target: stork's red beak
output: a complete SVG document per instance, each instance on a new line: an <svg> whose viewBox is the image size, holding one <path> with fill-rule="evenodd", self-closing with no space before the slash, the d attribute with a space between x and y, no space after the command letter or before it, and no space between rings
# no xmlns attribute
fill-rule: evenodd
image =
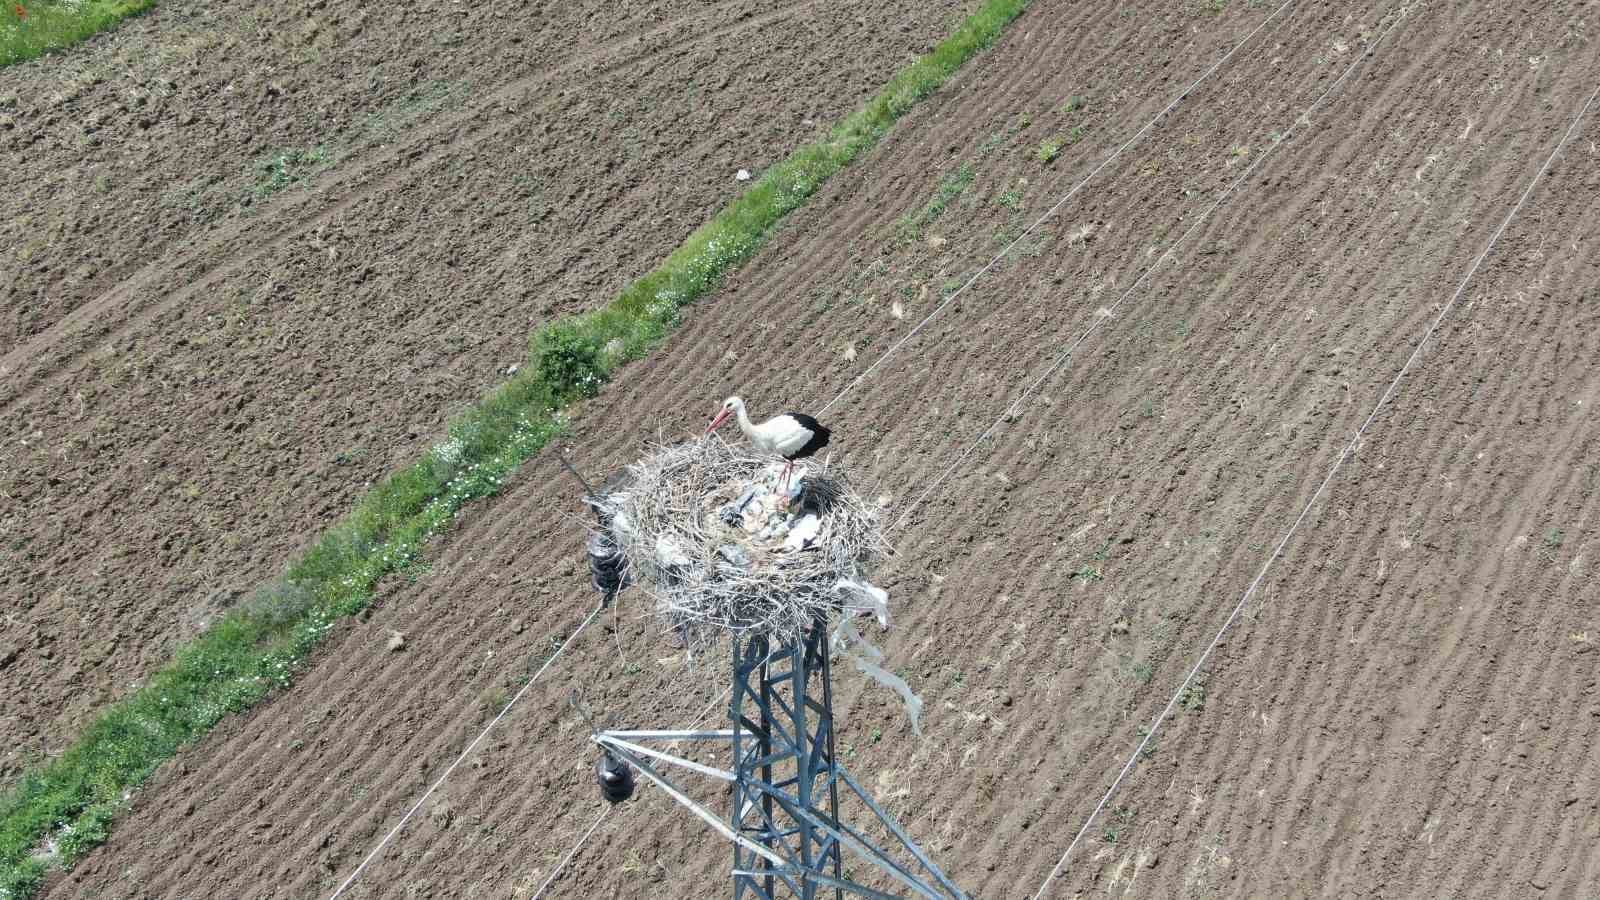
<svg viewBox="0 0 1600 900"><path fill-rule="evenodd" d="M723 409L715 416L706 429L706 434L710 434L724 422L730 414L730 410Z"/></svg>

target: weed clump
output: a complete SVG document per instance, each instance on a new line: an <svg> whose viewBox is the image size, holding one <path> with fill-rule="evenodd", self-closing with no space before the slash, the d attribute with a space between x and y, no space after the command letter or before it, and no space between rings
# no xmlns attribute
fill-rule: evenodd
<svg viewBox="0 0 1600 900"><path fill-rule="evenodd" d="M537 361L537 372L557 400L564 401L594 396L608 378L600 341L572 323L545 328L536 338L534 351Z"/></svg>
<svg viewBox="0 0 1600 900"><path fill-rule="evenodd" d="M122 19L140 13L154 5L155 0L80 0L76 2L39 2L35 0L11 0L0 5L0 67L35 59L49 52L75 43L110 27ZM0 878L0 900L9 900L3 890L5 882Z"/></svg>
<svg viewBox="0 0 1600 900"><path fill-rule="evenodd" d="M279 629L298 621L315 602L315 594L305 585L283 579L278 579L254 592L242 607L242 614L261 623L271 629Z"/></svg>
<svg viewBox="0 0 1600 900"><path fill-rule="evenodd" d="M1206 688L1207 676L1206 672L1199 672L1195 677L1183 690L1180 697L1180 705L1185 709L1192 712L1201 712L1205 707L1207 696Z"/></svg>
<svg viewBox="0 0 1600 900"><path fill-rule="evenodd" d="M942 179L934 195L922 209L905 214L896 223L897 235L902 242L907 243L921 239L925 228L941 217L950 204L963 194L973 182L976 173L970 163L964 163L953 173Z"/></svg>
<svg viewBox="0 0 1600 900"><path fill-rule="evenodd" d="M246 205L253 199L263 199L311 175L318 167L329 159L327 151L322 146L309 150L285 149L269 155L257 163L258 179L252 191L252 196L245 199Z"/></svg>

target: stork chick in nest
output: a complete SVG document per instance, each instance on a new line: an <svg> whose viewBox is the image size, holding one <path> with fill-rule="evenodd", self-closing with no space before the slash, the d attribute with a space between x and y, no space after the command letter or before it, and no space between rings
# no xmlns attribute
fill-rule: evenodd
<svg viewBox="0 0 1600 900"><path fill-rule="evenodd" d="M813 417L802 413L791 412L776 416L759 424L751 423L744 401L738 395L727 399L708 427L705 434L710 434L731 416L736 416L741 430L754 447L764 452L775 453L786 460L782 481L783 486L787 487L788 479L796 460L808 458L827 445L831 432Z"/></svg>

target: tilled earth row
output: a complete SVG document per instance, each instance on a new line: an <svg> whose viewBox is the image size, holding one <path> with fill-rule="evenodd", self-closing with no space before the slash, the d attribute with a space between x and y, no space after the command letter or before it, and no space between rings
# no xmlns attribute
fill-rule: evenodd
<svg viewBox="0 0 1600 900"><path fill-rule="evenodd" d="M975 897L1032 896L1054 871L1047 895L1257 896L1588 895L1596 886L1594 716L1596 437L1587 408L1600 403L1594 299L1600 126L1589 119L1454 303L1458 287L1600 77L1577 11L1537 5L1291 7L1108 166L1099 164L1273 10L1146 3L1120 8L1043 1L855 168L841 175L653 358L633 366L584 410L565 452L597 476L631 460L646 442L696 429L729 392L764 410L819 409L1084 177L1091 180L1015 250L830 408L833 458L889 504L898 556L884 574L895 621L876 641L928 703L918 739L891 695L841 670L836 694L844 762ZM108 896L324 896L360 862L589 610L577 493L552 459L537 459L441 542L427 575L390 584L368 620L343 626L299 685L226 727L154 780L107 846L54 886L60 893ZM688 667L659 636L643 597L627 596L565 654L364 872L353 891L364 896L531 896L581 834L606 815L550 889L555 896L709 896L726 890L729 848L653 788L607 815L593 787L585 724L566 707L571 690L619 726L682 727L716 704L727 673L716 658ZM1258 578L1239 619L1070 855L1060 861L1153 720ZM1416 358L1346 464L1328 474L1413 354ZM962 457L1019 396L1020 408Z"/></svg>
<svg viewBox="0 0 1600 900"><path fill-rule="evenodd" d="M445 424L525 358L527 337L553 317L599 306L652 266L741 189L736 171L759 172L861 105L891 74L944 37L973 4L711 3L668 1L601 9L591 4L323 4L169 3L74 51L0 73L12 191L0 199L0 390L0 435L11 450L0 464L0 594L8 612L0 632L0 777L12 777L28 755L58 751L92 713L150 672L216 614L277 574L371 484L442 439Z"/></svg>

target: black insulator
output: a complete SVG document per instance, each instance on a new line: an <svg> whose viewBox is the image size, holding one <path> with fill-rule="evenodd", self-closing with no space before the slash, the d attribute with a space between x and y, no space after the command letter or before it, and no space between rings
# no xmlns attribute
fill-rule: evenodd
<svg viewBox="0 0 1600 900"><path fill-rule="evenodd" d="M608 600L626 587L628 580L625 557L603 533L592 533L589 538L587 548L592 576L591 582L595 589Z"/></svg>
<svg viewBox="0 0 1600 900"><path fill-rule="evenodd" d="M609 532L613 516L606 508L605 502L611 495L624 489L631 483L632 475L624 468L616 472L603 483L598 490L584 498L584 502L595 514L601 530Z"/></svg>
<svg viewBox="0 0 1600 900"><path fill-rule="evenodd" d="M603 753L596 765L596 781L600 788L602 797L613 804L625 801L633 795L636 783L634 776L628 764L615 758L609 753Z"/></svg>
<svg viewBox="0 0 1600 900"><path fill-rule="evenodd" d="M607 511L607 510L598 499L591 497L585 497L583 502L595 513L597 522L602 531L609 531L613 517L613 514Z"/></svg>
<svg viewBox="0 0 1600 900"><path fill-rule="evenodd" d="M607 497L627 484L631 477L624 469L610 477L599 491L585 496L584 501L596 515L599 530L590 535L587 545L591 574L591 583L606 604L629 584L626 560L612 536L612 515L604 502Z"/></svg>

